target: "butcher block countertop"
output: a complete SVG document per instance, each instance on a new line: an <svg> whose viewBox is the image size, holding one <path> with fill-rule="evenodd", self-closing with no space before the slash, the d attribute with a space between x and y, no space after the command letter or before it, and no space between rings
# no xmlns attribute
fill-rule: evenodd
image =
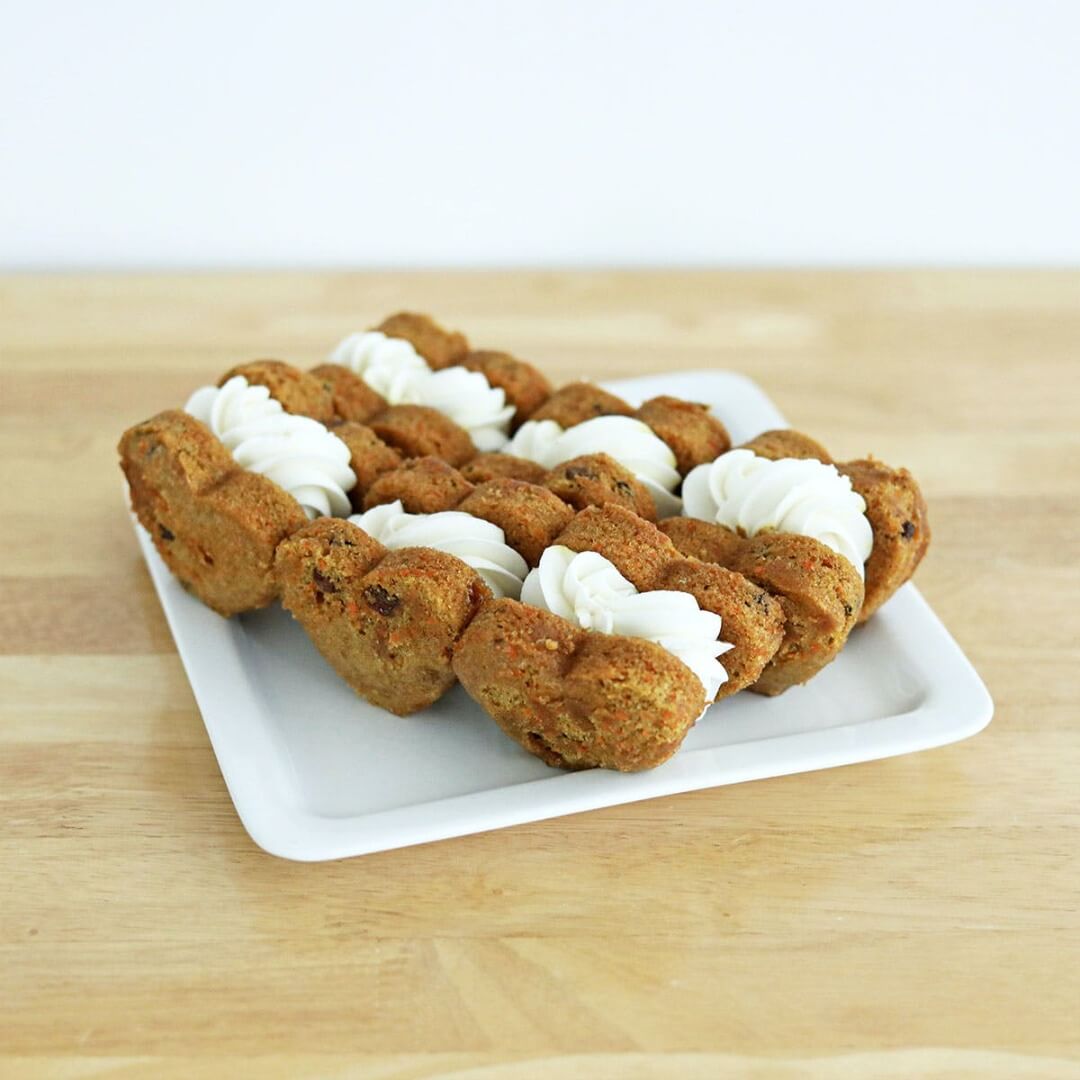
<svg viewBox="0 0 1080 1080"><path fill-rule="evenodd" d="M0 1077L90 1077L663 1078L1064 1077L1080 1075L1080 276L1069 272L489 273L16 276L0 278L0 997ZM342 336L400 308L429 311L485 346L507 349L561 380L707 368L737 369L758 381L792 421L845 459L870 453L913 470L928 497L935 540L916 582L986 681L997 704L993 723L970 741L892 760L702 791L344 861L299 865L263 854L246 835L231 804L125 512L114 447L120 432L243 360L271 355L310 367Z"/></svg>

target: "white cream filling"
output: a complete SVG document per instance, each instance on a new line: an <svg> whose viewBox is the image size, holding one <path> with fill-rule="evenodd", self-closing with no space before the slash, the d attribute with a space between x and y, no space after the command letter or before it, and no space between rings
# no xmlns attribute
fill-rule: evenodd
<svg viewBox="0 0 1080 1080"><path fill-rule="evenodd" d="M477 571L497 598L505 596L517 599L529 568L523 557L506 544L503 530L490 522L459 511L446 511L429 514L406 513L399 501L377 506L361 514L352 516L348 519L388 548L429 547L456 556Z"/></svg>
<svg viewBox="0 0 1080 1080"><path fill-rule="evenodd" d="M702 610L690 593L662 590L639 593L608 559L593 551L577 553L564 546L552 546L545 550L537 567L526 576L521 592L521 601L554 613L585 629L642 638L656 643L681 660L701 681L708 704L729 677L718 657L734 646L717 640L723 624L720 615Z"/></svg>
<svg viewBox="0 0 1080 1080"><path fill-rule="evenodd" d="M873 546L873 531L865 513L865 500L852 488L851 481L833 466L811 459L766 459L747 449L735 449L690 471L683 484L684 515L720 524L746 536L772 531L810 536L847 558L862 575Z"/></svg>
<svg viewBox="0 0 1080 1080"><path fill-rule="evenodd" d="M390 404L413 404L427 406L445 415L467 431L478 450L484 452L501 450L506 443L515 408L506 401L505 391L491 385L483 374L457 365L434 372L408 340L389 337L378 331L351 333L330 353L330 362L344 366L358 375Z"/></svg>
<svg viewBox="0 0 1080 1080"><path fill-rule="evenodd" d="M565 429L554 420L526 421L504 448L504 452L535 462L550 469L581 455L605 453L629 470L648 490L656 505L658 516L662 518L679 514L682 503L674 493L680 482L674 452L644 422L627 416L599 416Z"/></svg>
<svg viewBox="0 0 1080 1080"><path fill-rule="evenodd" d="M350 465L351 454L346 444L315 419L288 414L264 385L250 385L244 376L232 376L222 387L204 386L193 393L184 408L186 412L205 424L230 451L234 459L243 469L264 475L293 496L303 507L308 517L347 515L352 510L347 493L357 482Z"/></svg>

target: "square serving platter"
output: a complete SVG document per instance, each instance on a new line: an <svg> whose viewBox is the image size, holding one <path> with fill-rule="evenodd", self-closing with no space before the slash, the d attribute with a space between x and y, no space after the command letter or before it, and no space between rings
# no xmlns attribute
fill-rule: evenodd
<svg viewBox="0 0 1080 1080"><path fill-rule="evenodd" d="M865 626L855 630L841 656L810 683L771 699L744 692L708 709L673 760L647 773L621 774L600 770L566 773L551 769L507 738L459 686L431 708L404 719L363 702L326 664L297 624L279 606L226 621L186 593L169 572L139 525L137 535L231 797L248 834L268 853L295 860L316 861L360 855L681 792L873 760L940 746L974 735L991 720L993 705L986 687L946 629L911 583L902 588ZM785 421L758 385L739 374L711 371L671 373L605 384L634 405L661 393L709 403L738 443Z"/></svg>

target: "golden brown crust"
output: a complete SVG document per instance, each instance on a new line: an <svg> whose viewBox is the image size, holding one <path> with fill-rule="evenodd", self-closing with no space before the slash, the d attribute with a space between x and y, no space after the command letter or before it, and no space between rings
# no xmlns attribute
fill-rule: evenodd
<svg viewBox="0 0 1080 1080"><path fill-rule="evenodd" d="M575 509L612 504L624 506L649 521L656 521L656 510L652 497L633 473L605 453L578 456L561 464L547 473L542 484Z"/></svg>
<svg viewBox="0 0 1080 1080"><path fill-rule="evenodd" d="M549 546L574 517L574 511L553 493L544 487L517 480L503 478L488 481L475 488L456 508L461 511L491 522L503 530L506 543L525 558L530 566L536 566L544 549Z"/></svg>
<svg viewBox="0 0 1080 1080"><path fill-rule="evenodd" d="M219 387L235 375L243 376L249 384L265 386L286 412L310 417L328 425L335 419L333 387L327 382L282 361L266 359L250 362L232 367L218 382Z"/></svg>
<svg viewBox="0 0 1080 1080"><path fill-rule="evenodd" d="M503 389L508 403L516 407L511 426L515 428L531 416L552 394L552 386L545 376L530 364L520 360L508 353L488 350L468 352L461 364L468 369L482 373L490 385Z"/></svg>
<svg viewBox="0 0 1080 1080"><path fill-rule="evenodd" d="M409 548L389 553L359 528L344 520L324 518L308 525L279 546L275 567L284 605L302 625L323 656L354 689L373 704L406 716L435 702L455 682L450 660L452 646L490 593L478 574L457 558L429 548Z"/></svg>
<svg viewBox="0 0 1080 1080"><path fill-rule="evenodd" d="M657 589L671 589L693 595L701 608L721 615L722 623L719 639L734 646L719 657L728 677L716 696L718 701L756 683L780 647L784 637L786 620L781 602L740 573L721 566L689 559L677 559L667 563L652 585Z"/></svg>
<svg viewBox="0 0 1080 1080"><path fill-rule="evenodd" d="M783 606L785 625L784 641L752 690L773 696L812 677L838 655L856 621L863 599L863 584L855 567L845 558L810 537L770 532L747 539L717 524L689 519L667 519L659 526L685 555L713 561L741 574L773 595Z"/></svg>
<svg viewBox="0 0 1080 1080"><path fill-rule="evenodd" d="M906 469L895 470L871 458L840 464L839 470L851 479L853 488L865 499L867 516L874 534L873 549L865 567L865 597L858 622L865 622L897 589L911 578L925 554L931 538L926 502L917 483Z"/></svg>
<svg viewBox="0 0 1080 1080"><path fill-rule="evenodd" d="M475 448L468 433L451 420L432 408L416 405L396 405L386 409L371 420L368 425L384 442L396 448L407 458L437 456L456 468L475 456Z"/></svg>
<svg viewBox="0 0 1080 1080"><path fill-rule="evenodd" d="M464 335L455 331L448 331L426 314L407 312L399 312L386 318L375 329L390 337L405 339L411 343L416 351L436 370L450 366L461 364L469 350L468 342Z"/></svg>
<svg viewBox="0 0 1080 1080"><path fill-rule="evenodd" d="M668 396L659 396L646 401L636 412L637 417L649 426L674 452L678 471L684 475L698 465L712 461L731 448L731 440L726 428L709 410L708 406L694 403Z"/></svg>
<svg viewBox="0 0 1080 1080"><path fill-rule="evenodd" d="M341 420L364 423L388 408L386 400L366 383L361 377L342 365L328 363L312 368L310 374L331 387L334 414Z"/></svg>
<svg viewBox="0 0 1080 1080"><path fill-rule="evenodd" d="M928 548L931 536L926 503L918 484L906 469L894 469L871 457L837 465L821 444L802 433L784 429L764 433L744 446L760 456L776 459L783 457L816 459L828 464L836 464L837 470L851 478L853 489L863 497L874 537L871 555L865 566L865 593L857 622L865 622L905 583L912 577Z"/></svg>
<svg viewBox="0 0 1080 1080"><path fill-rule="evenodd" d="M503 453L481 453L461 467L462 474L474 484L480 484L490 480L504 478L524 481L535 484L541 484L548 471L542 466L526 459Z"/></svg>
<svg viewBox="0 0 1080 1080"><path fill-rule="evenodd" d="M659 529L671 539L678 551L685 555L704 561L727 565L745 545L745 538L731 530L714 523L687 517L672 517L658 522Z"/></svg>
<svg viewBox="0 0 1080 1080"><path fill-rule="evenodd" d="M905 469L894 469L872 457L837 465L822 445L801 432L781 429L762 433L742 447L764 458L808 458L836 465L837 470L850 478L852 486L866 501L866 516L874 533L874 547L865 566L866 577L864 595L858 622L865 622L896 590L913 576L930 544L930 524L926 504L915 478ZM679 550L701 557L712 557L724 563L723 553L703 553L702 542L715 544L717 537L710 538L711 525L695 530L687 524L675 524L674 519L670 528L665 522L664 531L677 530Z"/></svg>
<svg viewBox="0 0 1080 1080"><path fill-rule="evenodd" d="M304 511L293 497L265 477L239 469L224 446L204 425L180 410L169 410L127 430L118 444L122 468L128 481L133 509L166 564L184 586L224 617L267 605L277 596L277 589L272 570L277 543L307 522Z"/></svg>
<svg viewBox="0 0 1080 1080"><path fill-rule="evenodd" d="M453 509L472 492L473 486L455 469L439 458L429 456L409 460L399 467L378 477L368 489L363 499L363 508L367 510L379 505L401 500L404 511L411 513L433 513Z"/></svg>
<svg viewBox="0 0 1080 1080"><path fill-rule="evenodd" d="M773 460L787 458L819 460L827 464L833 463L831 457L822 445L807 435L791 429L774 429L763 433L739 447L750 450L758 456Z"/></svg>
<svg viewBox="0 0 1080 1080"><path fill-rule="evenodd" d="M357 478L356 484L349 493L353 507L358 510L362 507L364 494L380 476L401 466L403 462L401 454L395 449L385 444L372 429L362 424L351 421L345 421L332 427L332 432L346 444L350 452L350 464Z"/></svg>
<svg viewBox="0 0 1080 1080"><path fill-rule="evenodd" d="M766 589L783 605L785 620L784 640L752 690L774 696L795 685L805 683L838 655L854 625L863 600L863 583L855 568L847 559L810 537L790 534L772 533L751 537L728 566Z"/></svg>
<svg viewBox="0 0 1080 1080"><path fill-rule="evenodd" d="M553 393L533 414L531 419L538 420L550 419L555 421L565 428L570 427L589 419L604 415L616 415L633 416L633 410L625 401L591 383L581 381L568 384Z"/></svg>
<svg viewBox="0 0 1080 1080"><path fill-rule="evenodd" d="M640 591L653 590L668 564L675 560L682 561L682 556L670 540L657 527L625 507L609 504L586 508L576 515L553 542L577 552L594 551L606 558Z"/></svg>
<svg viewBox="0 0 1080 1080"><path fill-rule="evenodd" d="M485 604L454 647L453 668L465 688L511 738L550 765L574 769L600 767L630 772L654 767L673 756L705 705L701 682L683 663L653 642L579 630L558 616L506 599Z"/></svg>
<svg viewBox="0 0 1080 1080"><path fill-rule="evenodd" d="M721 640L735 646L720 658L729 677L718 695L718 700L756 682L779 647L784 634L784 615L780 602L739 573L697 559L687 559L660 529L621 507L609 506L582 510L553 542L576 551L595 551L607 558L640 592L667 589L691 593L702 608L722 616Z"/></svg>

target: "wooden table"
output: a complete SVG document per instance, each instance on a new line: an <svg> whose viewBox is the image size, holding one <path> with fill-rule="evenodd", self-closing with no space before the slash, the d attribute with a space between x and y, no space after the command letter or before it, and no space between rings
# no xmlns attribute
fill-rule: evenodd
<svg viewBox="0 0 1080 1080"><path fill-rule="evenodd" d="M26 277L0 279L0 574L0 1076L517 1077L1060 1077L1080 1075L1080 875L1077 693L1080 654L1080 273L451 274ZM845 458L869 451L915 471L929 496L935 539L918 584L990 684L997 719L973 741L900 759L689 794L332 864L297 865L263 855L246 836L234 812L130 530L113 451L119 432L241 360L273 354L309 366L344 333L402 306L431 310L484 344L511 349L560 379L715 366L745 371L761 382L793 421Z"/></svg>

